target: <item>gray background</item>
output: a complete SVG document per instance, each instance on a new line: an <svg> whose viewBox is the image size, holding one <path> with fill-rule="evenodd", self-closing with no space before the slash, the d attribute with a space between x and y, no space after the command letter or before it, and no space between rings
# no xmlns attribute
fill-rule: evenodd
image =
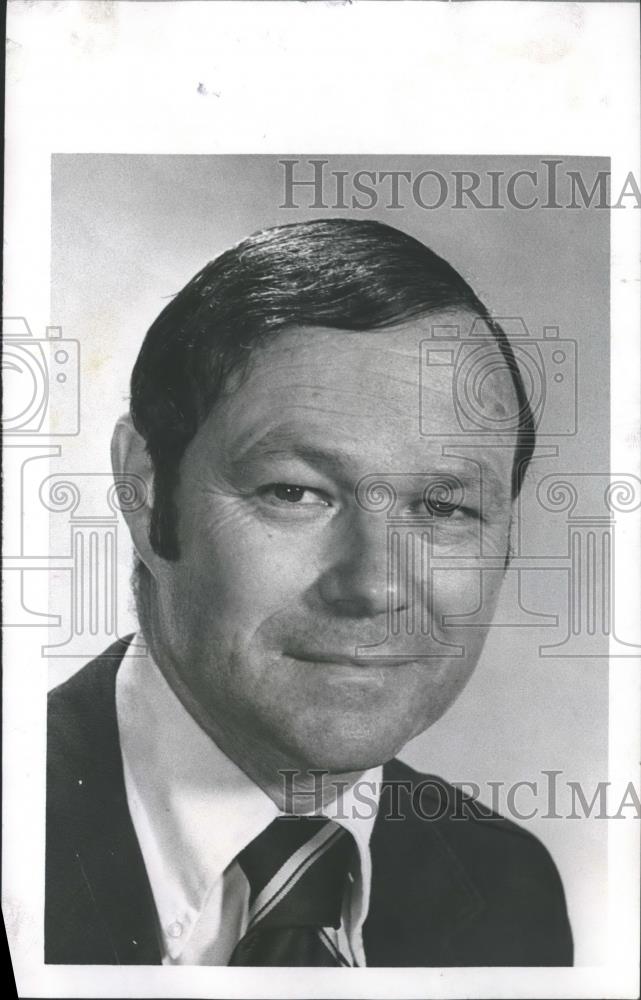
<svg viewBox="0 0 641 1000"><path fill-rule="evenodd" d="M541 464L541 472L607 472L609 432L609 212L596 209L453 209L449 204L429 212L413 205L401 210L283 210L283 173L276 156L217 156L58 155L52 164L52 322L81 344L81 434L65 441L60 460L52 462L51 472L108 472L110 431L117 416L127 408L129 374L146 329L166 302L207 260L257 228L300 219L341 214L386 221L418 237L458 268L496 316L523 316L532 336L540 337L544 325L559 326L561 336L578 341L578 434L560 440L559 460ZM607 779L608 691L605 659L540 658L537 645L562 639L559 630L492 628L480 664L466 691L445 718L407 748L404 757L416 767L458 782L477 782L491 800L487 782L542 781L542 769L560 769L557 810L563 814L570 808L565 782L581 781L590 800L597 781ZM561 870L575 935L577 964L597 964L604 956L606 891L606 822L596 819L544 819L540 816L523 823L546 842ZM447 176L454 170L493 170L542 169L536 157L357 156L329 156L328 170L437 170ZM541 568L524 578L524 595L531 610L564 615L565 595L562 574ZM533 503L526 523L528 552L564 554L565 528ZM120 634L136 627L128 596L129 548L124 530L120 533L118 595ZM64 572L53 579L50 612L69 618L69 580ZM561 168L582 170L590 188L595 171L609 166L604 159L566 159ZM79 668L83 661L61 658L50 660L52 686ZM542 793L535 803L543 813L547 806ZM532 803L526 792L522 798L524 810Z"/></svg>

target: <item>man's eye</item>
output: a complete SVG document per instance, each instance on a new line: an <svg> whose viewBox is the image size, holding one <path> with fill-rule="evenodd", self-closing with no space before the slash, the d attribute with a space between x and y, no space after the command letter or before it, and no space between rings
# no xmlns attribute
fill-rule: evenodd
<svg viewBox="0 0 641 1000"><path fill-rule="evenodd" d="M426 504L426 507L429 513L436 517L449 518L462 509L460 505L454 502L449 502L433 500Z"/></svg>
<svg viewBox="0 0 641 1000"><path fill-rule="evenodd" d="M322 496L319 491L301 485L286 483L277 483L265 487L262 493L269 501L269 499L288 504L302 506L314 505L327 506L327 502Z"/></svg>
<svg viewBox="0 0 641 1000"><path fill-rule="evenodd" d="M445 481L433 484L426 489L423 495L423 503L429 515L440 518L452 518L455 514L461 516L467 512L463 500L463 492L460 486L453 486L450 482Z"/></svg>

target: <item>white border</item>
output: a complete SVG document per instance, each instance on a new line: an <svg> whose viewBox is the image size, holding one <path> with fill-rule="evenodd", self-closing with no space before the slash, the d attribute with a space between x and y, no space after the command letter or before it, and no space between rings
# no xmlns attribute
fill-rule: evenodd
<svg viewBox="0 0 641 1000"><path fill-rule="evenodd" d="M610 155L615 192L631 169L639 178L638 15L635 3L335 3L255 2L189 3L12 1L8 13L5 315L28 313L34 332L41 333L49 321L50 161L51 152L254 153L370 152L565 155ZM46 677L35 675L29 665L40 662L40 636L5 637L3 902L21 996L353 997L625 997L638 995L639 824L610 822L608 964L593 969L361 970L346 975L339 970L260 972L245 969L45 967L40 964L42 899L33 874L33 856L44 859L43 780ZM612 212L612 470L639 475L639 211ZM624 787L639 762L639 662L615 659L611 672L610 725L611 779ZM631 526L616 570L617 615L626 637L639 633L639 536ZM14 485L6 484L6 504L12 504ZM196 93L201 81L210 95Z"/></svg>

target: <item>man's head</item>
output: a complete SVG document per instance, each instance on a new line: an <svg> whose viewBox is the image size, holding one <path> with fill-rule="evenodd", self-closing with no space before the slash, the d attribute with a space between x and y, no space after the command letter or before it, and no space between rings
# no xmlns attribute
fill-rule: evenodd
<svg viewBox="0 0 641 1000"><path fill-rule="evenodd" d="M500 565L508 550L511 505L531 454L534 426L508 340L460 275L417 240L382 224L336 219L275 228L255 235L208 264L168 305L149 330L132 375L131 424L120 424L114 446L116 472L142 476L153 488L153 501L128 515L140 561L139 606L147 640L172 687L204 728L247 770L260 757L289 765L349 772L382 762L442 715L465 684L480 654L486 630L458 626L455 616L473 612L478 601L481 548ZM422 436L419 429L419 346L434 324L468 328L480 317L485 341L499 346L503 363L493 369L483 388L497 414L521 412L521 429L496 436L489 447L445 449L443 439ZM450 365L432 369L420 387L422 420L443 426L444 412L458 434ZM483 600L486 613L495 606L499 571L486 576ZM382 481L394 501L380 505Z"/></svg>

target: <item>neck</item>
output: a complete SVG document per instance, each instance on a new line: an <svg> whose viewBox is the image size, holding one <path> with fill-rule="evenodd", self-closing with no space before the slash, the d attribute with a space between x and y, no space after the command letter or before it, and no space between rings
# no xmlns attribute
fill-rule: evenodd
<svg viewBox="0 0 641 1000"><path fill-rule="evenodd" d="M170 658L164 655L150 634L144 637L155 663L173 692L186 710L212 741L272 799L280 811L291 814L303 814L321 810L335 801L361 777L363 771L334 772L295 760L266 740L262 740L239 722L234 725L231 718L226 726L221 726L204 710L176 670L172 666Z"/></svg>

